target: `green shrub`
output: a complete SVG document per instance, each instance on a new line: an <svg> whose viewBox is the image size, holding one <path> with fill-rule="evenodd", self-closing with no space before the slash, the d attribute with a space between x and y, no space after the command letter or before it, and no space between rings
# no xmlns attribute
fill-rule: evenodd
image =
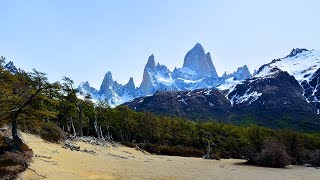
<svg viewBox="0 0 320 180"><path fill-rule="evenodd" d="M45 140L50 142L57 143L66 138L65 134L58 126L53 123L44 123L41 125L40 134L41 138Z"/></svg>
<svg viewBox="0 0 320 180"><path fill-rule="evenodd" d="M146 151L152 154L161 154L157 148L156 145L150 144L146 144L143 146L139 146L140 148L145 150Z"/></svg>
<svg viewBox="0 0 320 180"><path fill-rule="evenodd" d="M127 147L134 148L138 145L137 144L128 142L121 142L121 144Z"/></svg>
<svg viewBox="0 0 320 180"><path fill-rule="evenodd" d="M311 158L308 162L311 166L316 167L320 167L320 150L317 150L312 153L310 158Z"/></svg>
<svg viewBox="0 0 320 180"><path fill-rule="evenodd" d="M192 157L201 157L204 155L204 151L195 148L182 146L176 146L158 145L147 144L142 148L145 150L150 153L157 154L173 156L177 156Z"/></svg>
<svg viewBox="0 0 320 180"><path fill-rule="evenodd" d="M258 152L253 155L249 161L250 162L255 165L268 167L283 168L291 164L292 159L287 153L284 146L280 143L276 141L271 140L267 140L263 142L263 144L261 152Z"/></svg>

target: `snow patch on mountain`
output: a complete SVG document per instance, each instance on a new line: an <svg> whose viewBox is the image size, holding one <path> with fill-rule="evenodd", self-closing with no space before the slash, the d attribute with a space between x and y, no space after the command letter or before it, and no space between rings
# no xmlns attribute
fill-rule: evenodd
<svg viewBox="0 0 320 180"><path fill-rule="evenodd" d="M300 49L296 48L298 49L293 49L291 53L287 56L284 58L274 60L269 64L265 65L261 70L259 70L255 77L262 77L270 74L269 72L274 68L278 68L289 73L291 75L292 75L300 82L305 81L303 80L309 81L312 76L320 67L320 51L312 50Z"/></svg>
<svg viewBox="0 0 320 180"><path fill-rule="evenodd" d="M241 83L243 81L241 80L236 80L235 77L231 77L231 78L226 79L221 85L217 86L217 89L222 90L227 90L233 87L233 86L237 86L236 85Z"/></svg>
<svg viewBox="0 0 320 180"><path fill-rule="evenodd" d="M232 97L230 101L232 106L235 104L239 104L249 101L247 105L249 105L253 102L257 100L262 94L263 93L259 93L255 91L249 93L250 89L248 89L245 94L241 96L242 95L237 95L237 94Z"/></svg>

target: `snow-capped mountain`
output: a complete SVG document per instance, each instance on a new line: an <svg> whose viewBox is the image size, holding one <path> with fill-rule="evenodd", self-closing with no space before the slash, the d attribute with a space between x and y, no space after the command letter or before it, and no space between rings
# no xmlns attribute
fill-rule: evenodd
<svg viewBox="0 0 320 180"><path fill-rule="evenodd" d="M81 83L78 88L79 91L80 89L80 94L84 96L86 95L90 95L92 97L90 98L97 99L100 97L98 90L94 89L96 88L91 87L88 81Z"/></svg>
<svg viewBox="0 0 320 180"><path fill-rule="evenodd" d="M185 55L183 67L178 69L176 67L172 73L165 65L156 64L154 55L150 56L144 70L143 79L141 84L140 89L144 95L150 95L158 91L175 91L192 90L202 88L208 88L215 87L223 82L223 78L219 78L217 74L216 70L213 64L210 53L206 54L203 48L200 44L197 44ZM247 73L251 74L247 68L247 72L239 72L245 74L239 78L245 77ZM230 77L236 77L231 75L230 75Z"/></svg>
<svg viewBox="0 0 320 180"><path fill-rule="evenodd" d="M247 110L254 104L261 109L267 108L269 109L273 106L268 103L276 101L281 103L277 104L276 108L280 109L285 107L292 110L307 108L302 111L308 111L319 114L320 110L320 93L319 89L320 67L320 52L316 50L301 49L297 48L292 50L290 54L283 58L276 59L260 67L258 71L256 71L253 78L244 81L236 80L236 78L232 78L226 79L224 83L217 87L218 89L226 91L226 96L230 101L232 106L238 107L247 106ZM293 79L291 82L283 72L287 73ZM276 87L272 82L279 81ZM287 79L291 83L286 83L285 79ZM290 98L284 96L290 94ZM266 100L267 97L273 100ZM292 100L299 97L299 100ZM283 83L287 86L282 87ZM290 88L294 86L291 90Z"/></svg>
<svg viewBox="0 0 320 180"><path fill-rule="evenodd" d="M307 101L308 102L315 105L317 108L319 114L320 104L320 93L319 89L320 81L320 51L316 50L312 50L302 49L296 48L298 49L293 49L289 55L283 58L274 60L270 63L262 66L257 72L254 77L267 77L277 72L275 70L276 68L287 72L295 78L303 88L303 94Z"/></svg>
<svg viewBox="0 0 320 180"><path fill-rule="evenodd" d="M105 76L102 83L99 91L94 88L90 86L88 82L83 83L82 82L78 88L79 92L81 96L86 96L87 94L91 95L92 99L96 100L100 99L101 100L108 100L109 104L112 106L118 105L133 99L134 98L139 96L140 91L136 88L132 77L131 77L126 85L122 85L120 84L116 81L114 81L112 75L110 71L108 71Z"/></svg>
<svg viewBox="0 0 320 180"><path fill-rule="evenodd" d="M237 79L236 75L232 77L224 76L225 80L215 88L207 89L200 89L191 91L173 92L158 92L151 96L138 98L123 104L137 111L148 111L163 115L174 116L181 116L189 119L200 120L212 120L228 122L245 123L255 123L274 128L281 128L290 127L299 130L310 130L315 131L320 129L320 93L319 89L320 77L320 52L315 50L295 49L287 56L273 61L260 67L253 77L245 80ZM247 67L243 67L238 71L240 72Z"/></svg>
<svg viewBox="0 0 320 180"><path fill-rule="evenodd" d="M122 85L113 80L110 71L106 74L99 91L93 89L86 83L82 83L79 87L80 94L84 95L88 93L95 99L107 99L111 105L118 105L131 100L137 97L151 95L158 91L177 91L192 90L204 88L213 88L225 83L228 78L234 78L235 81L240 81L253 77L246 66L240 67L238 70L231 74L219 77L213 64L211 54L205 51L201 44L197 43L185 56L183 66L182 68L176 68L171 72L167 67L156 62L153 54L149 57L145 66L141 85L138 88L134 85L132 77L127 85Z"/></svg>

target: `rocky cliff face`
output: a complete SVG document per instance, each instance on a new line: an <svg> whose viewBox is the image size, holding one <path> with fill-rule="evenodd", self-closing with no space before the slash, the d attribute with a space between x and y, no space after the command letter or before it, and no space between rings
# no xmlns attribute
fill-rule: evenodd
<svg viewBox="0 0 320 180"><path fill-rule="evenodd" d="M210 74L212 78L218 78L219 77L214 66L212 61L211 54L208 52L206 55L208 65L209 65L211 73Z"/></svg>
<svg viewBox="0 0 320 180"><path fill-rule="evenodd" d="M198 43L185 55L184 61L183 68L187 68L194 71L197 75L199 80L200 79L211 75L213 69L211 68L214 68L212 62L211 58L211 57L208 59L203 47ZM207 62L210 61L211 61L211 62Z"/></svg>
<svg viewBox="0 0 320 180"><path fill-rule="evenodd" d="M155 91L154 84L154 74L156 70L155 59L153 53L148 59L147 64L146 64L144 69L143 78L142 82L140 86L140 90L141 90L143 94L151 94Z"/></svg>

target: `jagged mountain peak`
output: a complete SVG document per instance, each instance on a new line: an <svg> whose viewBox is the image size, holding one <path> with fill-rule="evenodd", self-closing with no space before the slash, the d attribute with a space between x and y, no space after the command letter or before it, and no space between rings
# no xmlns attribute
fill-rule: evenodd
<svg viewBox="0 0 320 180"><path fill-rule="evenodd" d="M313 73L314 74L320 67L320 51L316 50L312 50L302 49L296 48L291 51L289 55L283 58L277 59L275 59L269 63L264 65L260 67L255 76L259 76L259 77L267 75L268 71L273 68L276 67L282 70L287 72L291 75L295 76L296 79L301 82L305 80L309 81L309 79Z"/></svg>
<svg viewBox="0 0 320 180"><path fill-rule="evenodd" d="M212 69L209 64L208 61L207 56L201 44L197 43L186 55L184 59L183 68L187 68L196 72L200 79L208 76L211 75ZM210 61L212 62L211 58L211 56L209 60Z"/></svg>
<svg viewBox="0 0 320 180"><path fill-rule="evenodd" d="M86 86L90 86L89 82L87 81L83 82L82 81L81 85Z"/></svg>
<svg viewBox="0 0 320 180"><path fill-rule="evenodd" d="M245 63L245 65L241 67L244 68L249 69L247 65Z"/></svg>
<svg viewBox="0 0 320 180"><path fill-rule="evenodd" d="M252 77L252 75L247 65L243 65L245 66L238 68L236 72L237 72L242 75L242 78L239 79L248 79Z"/></svg>
<svg viewBox="0 0 320 180"><path fill-rule="evenodd" d="M239 72L249 74L251 75L250 71L247 65L245 65L243 66L238 68L236 72L241 73Z"/></svg>
<svg viewBox="0 0 320 180"><path fill-rule="evenodd" d="M156 70L156 67L154 55L152 55L154 54L150 55L144 69L143 78L139 88L144 94L152 94L154 90L154 79L153 77Z"/></svg>
<svg viewBox="0 0 320 180"><path fill-rule="evenodd" d="M145 70L148 70L146 69L153 71L155 71L156 63L155 62L155 58L153 54L151 54L148 59L147 64L145 66Z"/></svg>
<svg viewBox="0 0 320 180"><path fill-rule="evenodd" d="M227 72L225 70L222 76L222 77L227 76Z"/></svg>
<svg viewBox="0 0 320 180"><path fill-rule="evenodd" d="M112 86L113 86L114 81L113 80L112 75L110 71L108 71L105 75L105 76L102 83L100 87L99 93L105 95L105 96L109 94Z"/></svg>
<svg viewBox="0 0 320 180"><path fill-rule="evenodd" d="M193 49L204 49L202 45L200 43L196 43L196 44Z"/></svg>
<svg viewBox="0 0 320 180"><path fill-rule="evenodd" d="M112 75L111 71L108 71L105 75L105 79L108 78L108 79L112 79Z"/></svg>
<svg viewBox="0 0 320 180"><path fill-rule="evenodd" d="M234 77L236 81L237 80L243 80L248 79L252 77L252 73L251 75L249 68L248 69L247 65L244 65L244 66L237 68L238 69L234 72L230 74L228 74L225 72L222 77L225 79L227 79L231 77Z"/></svg>
<svg viewBox="0 0 320 180"><path fill-rule="evenodd" d="M133 77L130 77L128 83L133 82L134 82Z"/></svg>
<svg viewBox="0 0 320 180"><path fill-rule="evenodd" d="M91 87L88 81L80 83L80 85L78 87L78 92L79 92L81 96L85 97L85 96L89 95L94 99L98 99L99 95L97 90L95 88Z"/></svg>
<svg viewBox="0 0 320 180"><path fill-rule="evenodd" d="M109 70L105 75L101 86L108 84L110 84L114 82L113 79L112 74Z"/></svg>
<svg viewBox="0 0 320 180"><path fill-rule="evenodd" d="M125 85L126 87L135 88L135 84L133 79L131 76L127 84Z"/></svg>
<svg viewBox="0 0 320 180"><path fill-rule="evenodd" d="M286 56L286 58L289 57L293 57L300 53L304 52L305 51L310 51L304 48L294 48L288 56Z"/></svg>
<svg viewBox="0 0 320 180"><path fill-rule="evenodd" d="M211 77L216 78L218 78L218 75L214 66L213 63L210 52L207 52L206 56L208 65L209 65L211 72Z"/></svg>

